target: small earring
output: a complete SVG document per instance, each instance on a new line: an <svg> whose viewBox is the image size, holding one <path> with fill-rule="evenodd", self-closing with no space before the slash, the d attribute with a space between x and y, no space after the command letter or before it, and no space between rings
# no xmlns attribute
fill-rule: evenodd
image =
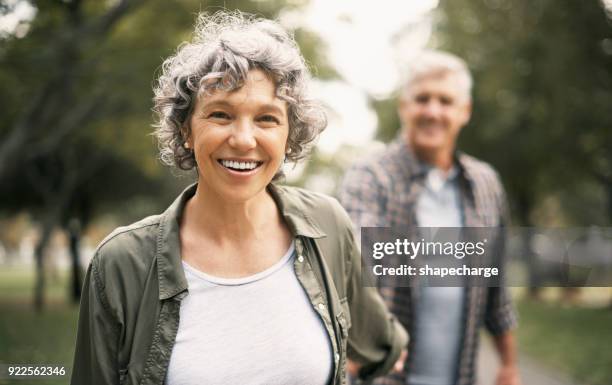
<svg viewBox="0 0 612 385"><path fill-rule="evenodd" d="M187 142L185 142L183 146L185 149L189 149L190 147L189 148L189 143Z"/></svg>

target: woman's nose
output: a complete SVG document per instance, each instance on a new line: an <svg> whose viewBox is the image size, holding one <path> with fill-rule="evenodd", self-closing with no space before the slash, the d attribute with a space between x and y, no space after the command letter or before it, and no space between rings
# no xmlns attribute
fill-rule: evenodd
<svg viewBox="0 0 612 385"><path fill-rule="evenodd" d="M256 147L255 132L255 128L250 122L245 119L236 121L231 134L229 141L230 146L242 151L247 151L252 149Z"/></svg>

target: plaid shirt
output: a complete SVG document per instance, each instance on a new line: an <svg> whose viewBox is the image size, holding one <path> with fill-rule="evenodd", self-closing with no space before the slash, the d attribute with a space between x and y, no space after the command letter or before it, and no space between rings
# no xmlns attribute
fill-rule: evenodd
<svg viewBox="0 0 612 385"><path fill-rule="evenodd" d="M418 226L416 218L416 201L423 188L427 169L413 154L403 139L398 137L381 155L353 166L346 174L339 194L340 200L355 225L361 227L373 227ZM507 289L496 287L466 287L463 317L462 321L464 325L455 385L471 385L476 382L475 361L477 357L480 327L484 325L492 335L499 335L516 326L516 318ZM461 201L465 227L502 227L507 225L507 208L504 191L497 174L491 166L468 155L457 152L454 163L458 166ZM407 329L411 333L413 311L418 300L418 292L408 287L395 287L386 285L379 288L388 306ZM411 366L410 353L405 372L400 374L391 374L375 382L381 385L404 385ZM409 353L418 335L410 333Z"/></svg>

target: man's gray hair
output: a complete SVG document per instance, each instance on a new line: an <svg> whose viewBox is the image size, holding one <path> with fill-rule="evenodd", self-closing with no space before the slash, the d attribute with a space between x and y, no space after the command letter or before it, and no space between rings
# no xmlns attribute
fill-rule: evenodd
<svg viewBox="0 0 612 385"><path fill-rule="evenodd" d="M435 50L424 50L416 55L408 65L402 93L407 91L415 83L426 78L439 77L449 75L454 76L467 99L470 101L473 82L471 74L465 61L457 56L447 52Z"/></svg>
<svg viewBox="0 0 612 385"><path fill-rule="evenodd" d="M310 73L295 41L278 23L239 12L219 12L212 15L199 14L192 41L182 43L175 54L164 61L161 73L154 88L154 110L156 114L155 135L158 140L161 159L166 164L188 171L195 166L195 158L192 150L184 148L190 133L189 121L198 97L209 95L217 90L232 91L242 87L249 71L255 69L263 70L275 84L277 97L287 102L289 129L286 159L294 162L306 157L314 141L327 125L325 113L321 105L311 98L307 89Z"/></svg>

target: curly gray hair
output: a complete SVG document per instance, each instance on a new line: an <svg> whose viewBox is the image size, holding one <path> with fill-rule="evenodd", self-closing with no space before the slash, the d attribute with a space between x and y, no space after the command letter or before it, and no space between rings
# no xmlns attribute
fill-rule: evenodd
<svg viewBox="0 0 612 385"><path fill-rule="evenodd" d="M157 115L154 134L158 140L162 163L185 170L193 169L196 163L193 151L184 147L190 133L189 121L199 95L208 95L217 90L231 91L239 88L243 85L249 71L256 68L263 71L275 82L277 96L287 102L289 129L286 159L295 162L306 157L316 139L327 123L324 111L320 104L310 97L307 89L310 73L295 41L278 23L239 12L230 13L221 11L211 15L199 14L194 37L191 42L182 43L175 54L164 61L161 73L154 88L154 110Z"/></svg>

